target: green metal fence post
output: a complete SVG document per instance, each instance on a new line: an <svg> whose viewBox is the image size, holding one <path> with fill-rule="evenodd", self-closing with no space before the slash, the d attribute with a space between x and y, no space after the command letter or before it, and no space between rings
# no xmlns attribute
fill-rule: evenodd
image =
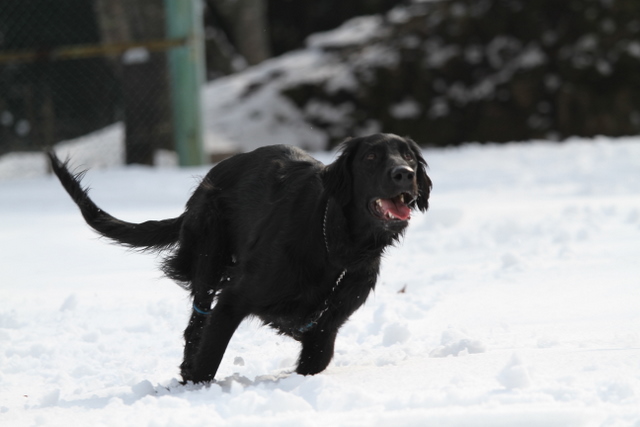
<svg viewBox="0 0 640 427"><path fill-rule="evenodd" d="M186 45L172 49L168 52L169 60L173 117L174 124L175 146L181 166L199 165L204 163L202 109L201 91L204 83L204 52L203 37L202 4L200 0L164 0L167 31L167 36L171 39L187 38Z"/></svg>

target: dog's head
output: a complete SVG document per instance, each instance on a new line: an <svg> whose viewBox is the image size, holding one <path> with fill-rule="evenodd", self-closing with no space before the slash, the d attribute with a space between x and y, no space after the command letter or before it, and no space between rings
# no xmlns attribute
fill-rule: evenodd
<svg viewBox="0 0 640 427"><path fill-rule="evenodd" d="M341 144L341 154L335 162L328 166L324 178L325 187L331 197L344 207L348 207L355 214L350 216L365 225L394 234L401 233L408 224L412 210L427 211L432 182L426 172L427 164L421 154L420 148L414 141L391 134L376 134L369 136L350 139Z"/></svg>

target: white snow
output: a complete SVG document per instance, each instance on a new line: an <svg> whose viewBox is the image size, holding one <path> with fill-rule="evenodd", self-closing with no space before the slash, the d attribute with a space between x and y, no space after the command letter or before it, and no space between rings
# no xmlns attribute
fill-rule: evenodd
<svg viewBox="0 0 640 427"><path fill-rule="evenodd" d="M291 374L299 345L251 321L243 323L232 340L218 373L219 383L208 387L178 386L183 331L191 308L186 293L156 270L159 258L125 250L94 237L55 178L38 174L0 180L0 424L4 426L188 426L319 425L364 426L640 426L640 138L598 139L558 143L541 142L425 150L434 184L430 211L425 215L415 214L403 244L388 252L376 291L340 332L333 361L325 372L309 378ZM132 222L176 216L206 169L119 167L90 170L85 179L97 203L115 216ZM80 153L71 152L72 164L81 167ZM331 162L333 154L320 152L321 161Z"/></svg>
<svg viewBox="0 0 640 427"><path fill-rule="evenodd" d="M122 57L121 61L125 64L136 64L145 63L149 61L151 54L146 48L142 47L134 47L136 48L131 48L125 51Z"/></svg>
<svg viewBox="0 0 640 427"><path fill-rule="evenodd" d="M363 16L354 18L349 20L337 28L329 31L313 34L306 39L306 46L314 48L342 48L354 45L361 45L383 36L387 34L388 29L383 26L383 17L379 15Z"/></svg>
<svg viewBox="0 0 640 427"><path fill-rule="evenodd" d="M421 112L421 106L415 99L411 98L405 98L400 102L389 107L389 111L392 116L398 119L406 119L417 118Z"/></svg>

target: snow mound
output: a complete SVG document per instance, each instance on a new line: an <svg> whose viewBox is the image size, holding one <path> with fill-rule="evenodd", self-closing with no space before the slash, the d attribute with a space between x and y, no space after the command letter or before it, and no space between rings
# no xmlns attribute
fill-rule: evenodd
<svg viewBox="0 0 640 427"><path fill-rule="evenodd" d="M430 357L437 357L460 356L478 353L483 353L487 350L485 344L479 340L471 338L461 331L453 329L449 329L441 334L441 345L430 352Z"/></svg>
<svg viewBox="0 0 640 427"><path fill-rule="evenodd" d="M510 390L514 389L531 387L532 381L528 366L525 363L520 355L514 353L511 357L511 359L498 375L497 378L501 385Z"/></svg>

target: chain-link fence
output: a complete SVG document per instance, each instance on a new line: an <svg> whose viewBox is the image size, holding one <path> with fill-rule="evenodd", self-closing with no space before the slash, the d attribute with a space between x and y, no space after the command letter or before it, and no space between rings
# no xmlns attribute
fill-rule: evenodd
<svg viewBox="0 0 640 427"><path fill-rule="evenodd" d="M41 150L62 141L70 140L120 122L124 123L125 157L128 163L152 164L154 153L159 149L174 149L174 120L172 113L170 62L167 52L188 43L187 38L167 37L168 2L164 0L1 0L0 5L0 155L12 151Z"/></svg>

